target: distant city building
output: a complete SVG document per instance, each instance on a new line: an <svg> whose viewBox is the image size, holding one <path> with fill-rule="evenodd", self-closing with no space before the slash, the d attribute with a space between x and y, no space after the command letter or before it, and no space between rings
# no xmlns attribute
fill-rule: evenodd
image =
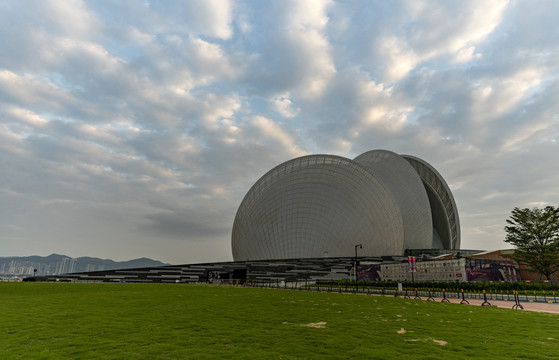
<svg viewBox="0 0 559 360"><path fill-rule="evenodd" d="M232 253L235 261L281 259L292 259L353 256L357 245L362 244L358 256L377 256L402 255L406 249L460 249L460 229L457 208L450 190L444 179L430 164L416 157L398 154L384 150L373 150L357 156L354 160L332 155L311 155L290 160L272 169L258 180L247 193L238 209L232 231Z"/></svg>
<svg viewBox="0 0 559 360"><path fill-rule="evenodd" d="M64 257L57 265L56 271L55 274L74 273L76 270L77 259L75 258Z"/></svg>

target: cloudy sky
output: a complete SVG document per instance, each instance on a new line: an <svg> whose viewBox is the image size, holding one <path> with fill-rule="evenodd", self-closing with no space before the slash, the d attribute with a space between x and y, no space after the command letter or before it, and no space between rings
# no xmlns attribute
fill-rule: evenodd
<svg viewBox="0 0 559 360"><path fill-rule="evenodd" d="M123 260L145 256L174 264L231 260L230 232L237 207L251 185L270 168L291 158L307 154L336 154L352 158L366 150L381 149L418 156L435 166L451 186L460 213L463 249L505 249L503 226L513 207L559 206L559 1L238 1L139 1L17 0L0 2L0 256L60 253L75 257L90 256Z"/></svg>

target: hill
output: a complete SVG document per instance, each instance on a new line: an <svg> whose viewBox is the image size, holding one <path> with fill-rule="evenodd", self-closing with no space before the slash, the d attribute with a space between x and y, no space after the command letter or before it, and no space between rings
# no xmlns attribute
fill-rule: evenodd
<svg viewBox="0 0 559 360"><path fill-rule="evenodd" d="M54 254L45 257L39 256L15 257L0 257L0 276L5 278L34 276L34 269L37 269L36 276L62 274L67 273L97 271L144 267L152 267L169 265L162 262L144 257L127 261L114 261L110 259L103 259L92 257L84 257L72 258L66 255Z"/></svg>

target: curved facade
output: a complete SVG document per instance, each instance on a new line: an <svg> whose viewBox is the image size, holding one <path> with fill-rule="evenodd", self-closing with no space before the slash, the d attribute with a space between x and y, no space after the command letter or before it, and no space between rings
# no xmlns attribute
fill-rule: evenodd
<svg viewBox="0 0 559 360"><path fill-rule="evenodd" d="M232 231L232 250L234 260L259 260L354 256L355 245L362 244L359 256L401 255L408 248L457 248L459 244L459 230L456 208L448 187L437 172L430 171L430 165L416 158L401 156L389 151L376 150L362 154L353 160L331 155L311 155L290 160L272 169L258 180L247 193L237 212ZM436 219L432 216L450 216L456 215L453 219ZM454 213L447 211L449 198L452 202ZM437 201L434 211L431 204Z"/></svg>
<svg viewBox="0 0 559 360"><path fill-rule="evenodd" d="M413 167L402 157L395 153L384 150L374 150L361 154L353 160L359 163L366 167L368 171L376 175L390 190L397 202L403 219L404 241L406 248L421 249L431 248L433 240L433 228L429 200L422 181L420 177Z"/></svg>
<svg viewBox="0 0 559 360"><path fill-rule="evenodd" d="M460 227L458 213L455 201L449 188L444 179L435 168L423 160L409 155L401 156L412 165L419 175L424 185L430 201L433 220L433 230L434 234L433 241L433 248L456 249L460 249Z"/></svg>

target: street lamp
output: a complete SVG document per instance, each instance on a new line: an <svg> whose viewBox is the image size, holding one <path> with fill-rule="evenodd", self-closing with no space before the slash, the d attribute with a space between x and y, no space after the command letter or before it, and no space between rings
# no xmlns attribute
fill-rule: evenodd
<svg viewBox="0 0 559 360"><path fill-rule="evenodd" d="M357 268L357 250L358 248L362 249L362 244L359 244L355 245L355 260L354 271L355 275L356 289L356 293L358 290L358 285Z"/></svg>

